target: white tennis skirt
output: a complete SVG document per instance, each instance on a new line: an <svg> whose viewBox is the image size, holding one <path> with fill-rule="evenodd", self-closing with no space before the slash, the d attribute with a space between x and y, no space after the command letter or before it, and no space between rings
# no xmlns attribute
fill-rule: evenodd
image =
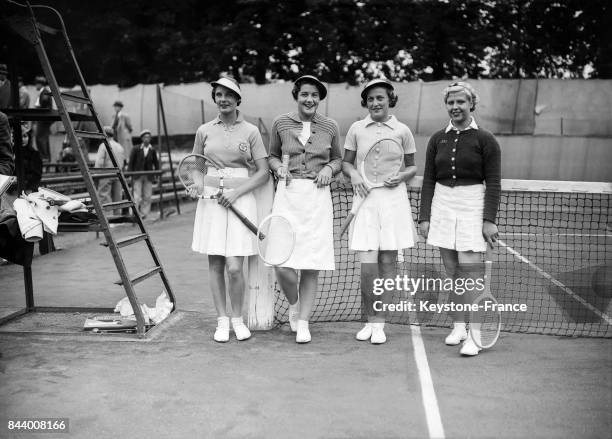
<svg viewBox="0 0 612 439"><path fill-rule="evenodd" d="M418 234L414 222L406 185L403 183L394 188L379 188L371 190L353 220L349 230L349 249L357 251L384 250L397 250L414 247L418 241ZM357 203L361 201L360 195L354 194L353 203Z"/></svg>
<svg viewBox="0 0 612 439"><path fill-rule="evenodd" d="M431 211L430 227L427 240L428 244L452 250L482 252L486 252L486 243L482 234L485 186L481 184L451 187L436 183L432 202Z"/></svg>
<svg viewBox="0 0 612 439"><path fill-rule="evenodd" d="M257 254L255 236L238 218L235 214L228 209L218 204L217 199L199 199L195 216L192 246L192 251L210 255L233 256L248 256ZM233 205L256 225L258 223L257 206L255 197L251 191L239 198ZM248 168L232 168L232 175L237 178L248 178ZM215 195L218 191L218 187L205 186L203 195ZM224 189L228 192L234 189Z"/></svg>
<svg viewBox="0 0 612 439"><path fill-rule="evenodd" d="M283 182L278 183L273 206L272 213L285 216L291 224L295 233L295 246L291 257L281 266L295 269L316 270L335 270L333 234L333 205L329 186L318 188L312 179L292 179L289 186L285 186Z"/></svg>

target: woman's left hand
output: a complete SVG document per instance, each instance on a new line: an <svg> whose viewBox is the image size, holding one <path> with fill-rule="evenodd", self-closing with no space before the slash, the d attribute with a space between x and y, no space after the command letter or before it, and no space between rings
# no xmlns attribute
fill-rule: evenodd
<svg viewBox="0 0 612 439"><path fill-rule="evenodd" d="M497 226L493 223L485 220L483 224L483 231L482 231L484 239L485 239L492 250L494 247L494 243L497 241L499 234Z"/></svg>
<svg viewBox="0 0 612 439"><path fill-rule="evenodd" d="M317 176L314 180L314 183L316 183L318 188L320 188L326 186L330 184L332 179L332 169L328 166L324 166L320 171Z"/></svg>
<svg viewBox="0 0 612 439"><path fill-rule="evenodd" d="M403 182L403 178L400 172L384 181L384 186L386 187L390 187L390 188L398 186L399 184Z"/></svg>
<svg viewBox="0 0 612 439"><path fill-rule="evenodd" d="M218 200L218 204L222 205L224 207L229 208L230 205L235 203L237 200L243 194L240 194L237 190L233 190L233 191L224 192L219 198Z"/></svg>

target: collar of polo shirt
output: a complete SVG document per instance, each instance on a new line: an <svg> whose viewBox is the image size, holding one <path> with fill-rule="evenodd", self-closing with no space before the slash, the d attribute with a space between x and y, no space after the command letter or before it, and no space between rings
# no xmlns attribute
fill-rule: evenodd
<svg viewBox="0 0 612 439"><path fill-rule="evenodd" d="M478 130L479 128L475 121L476 120L472 117L470 124L464 129L460 131L465 131L471 129L473 129ZM457 129L452 123L452 121L450 121L445 130L445 134L452 130L457 130Z"/></svg>
<svg viewBox="0 0 612 439"><path fill-rule="evenodd" d="M243 122L244 120L244 118L242 114L239 110L236 110L237 114L237 117L235 123ZM222 123L218 115L213 119L212 123L214 124L218 124Z"/></svg>
<svg viewBox="0 0 612 439"><path fill-rule="evenodd" d="M384 124L390 128L392 129L396 129L398 121L394 115L390 115L388 119L385 121L380 123ZM379 123L379 122L373 120L369 114L368 114L365 119L365 126L368 126L372 124Z"/></svg>
<svg viewBox="0 0 612 439"><path fill-rule="evenodd" d="M299 117L298 113L296 112L290 112L292 113L288 113L288 117L298 123L302 123L303 122ZM318 113L315 113L311 121L309 122L319 122L322 120L322 116L317 112Z"/></svg>

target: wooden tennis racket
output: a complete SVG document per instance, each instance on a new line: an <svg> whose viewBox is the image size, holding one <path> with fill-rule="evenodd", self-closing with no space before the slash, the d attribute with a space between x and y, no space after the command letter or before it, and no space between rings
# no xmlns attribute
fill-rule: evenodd
<svg viewBox="0 0 612 439"><path fill-rule="evenodd" d="M385 187L385 181L397 174L401 170L404 160L404 150L401 144L392 139L385 138L377 141L369 149L360 166L360 173L365 183L370 190ZM353 204L351 210L344 223L340 232L340 236L343 236L366 199L367 197L353 199Z"/></svg>

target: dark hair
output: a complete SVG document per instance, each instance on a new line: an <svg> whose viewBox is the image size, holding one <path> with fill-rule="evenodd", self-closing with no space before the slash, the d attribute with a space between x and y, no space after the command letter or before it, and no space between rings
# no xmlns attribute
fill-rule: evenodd
<svg viewBox="0 0 612 439"><path fill-rule="evenodd" d="M398 97L395 93L391 88L384 85L379 84L375 84L372 88L380 87L384 87L386 89L389 100L389 107L393 109L396 105L398 101ZM361 106L364 108L368 107L367 106L367 92L366 95L361 101ZM367 91L369 92L371 89Z"/></svg>
<svg viewBox="0 0 612 439"><path fill-rule="evenodd" d="M295 101L296 100L297 102L297 98L302 85L305 84L309 84L314 85L317 89L319 93L320 96L324 96L325 92L318 83L308 78L303 78L295 83L294 85L291 93Z"/></svg>
<svg viewBox="0 0 612 439"><path fill-rule="evenodd" d="M232 94L236 98L237 102L237 106L239 106L241 103L241 98L233 91L225 87L223 88L225 88L229 91L228 92ZM215 94L217 87L222 86L220 87L224 87L222 85L218 85L212 88L211 95L212 99L216 104Z"/></svg>

